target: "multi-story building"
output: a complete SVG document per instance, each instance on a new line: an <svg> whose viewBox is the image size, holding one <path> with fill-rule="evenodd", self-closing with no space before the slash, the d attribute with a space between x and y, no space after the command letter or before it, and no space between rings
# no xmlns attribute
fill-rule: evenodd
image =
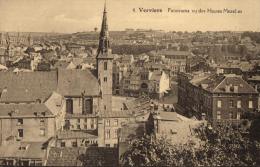
<svg viewBox="0 0 260 167"><path fill-rule="evenodd" d="M165 57L165 59L166 63L170 66L171 72L171 76L178 76L176 75L180 72L186 72L186 68L187 62L188 57L191 56L191 52L187 51L183 51L167 50L161 50L158 54Z"/></svg>
<svg viewBox="0 0 260 167"><path fill-rule="evenodd" d="M141 95L145 94L153 98L159 98L163 97L164 93L168 90L170 89L170 79L169 74L163 71L159 70L154 70L152 71L148 69L144 68L133 68L135 69L131 69L124 75L122 84L123 83L122 87L123 91L122 90L123 95L131 96L135 96L137 97Z"/></svg>
<svg viewBox="0 0 260 167"><path fill-rule="evenodd" d="M229 75L205 74L200 74L196 76L182 73L178 77L178 105L182 107L185 113L189 113L198 117L199 118L204 118L210 122L214 124L219 122L228 121L234 121L236 122L241 119L246 112L256 112L258 108L258 92L250 85L242 79L242 77L234 75Z"/></svg>

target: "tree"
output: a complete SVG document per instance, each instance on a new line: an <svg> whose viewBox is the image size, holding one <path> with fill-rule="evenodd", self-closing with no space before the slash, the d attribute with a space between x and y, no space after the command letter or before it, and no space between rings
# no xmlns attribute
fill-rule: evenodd
<svg viewBox="0 0 260 167"><path fill-rule="evenodd" d="M258 141L251 139L247 131L241 130L240 127L229 124L227 125L223 125L217 126L213 129L203 126L196 128L195 132L200 140L200 142L196 144L191 142L184 144L173 145L166 137L156 138L153 136L146 136L132 140L132 141L127 151L122 155L123 165L128 167L135 166L260 166L260 144Z"/></svg>
<svg viewBox="0 0 260 167"><path fill-rule="evenodd" d="M128 167L137 166L153 166L157 167L166 166L182 166L185 164L189 166L195 166L193 159L192 161L194 155L192 151L190 151L191 143L189 143L186 145L181 145L177 146L172 145L170 141L166 138L165 137L159 138L156 139L154 136L149 136L147 135L142 137L134 139L131 143L129 149L120 157L123 161L123 165Z"/></svg>

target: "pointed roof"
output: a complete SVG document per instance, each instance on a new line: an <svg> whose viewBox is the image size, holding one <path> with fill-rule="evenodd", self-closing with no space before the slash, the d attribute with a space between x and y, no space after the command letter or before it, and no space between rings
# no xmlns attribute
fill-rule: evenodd
<svg viewBox="0 0 260 167"><path fill-rule="evenodd" d="M109 39L109 33L108 29L107 18L106 3L105 2L103 14L103 18L101 28L99 39L99 43L98 52L97 58L111 58L111 55L109 53L110 44Z"/></svg>

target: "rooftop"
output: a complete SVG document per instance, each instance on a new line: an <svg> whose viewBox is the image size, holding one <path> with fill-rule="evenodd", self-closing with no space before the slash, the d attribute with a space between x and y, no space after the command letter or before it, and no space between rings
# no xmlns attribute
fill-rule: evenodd
<svg viewBox="0 0 260 167"><path fill-rule="evenodd" d="M42 117L54 117L54 116L50 110L44 105L46 104L0 104L0 117L11 117L9 116L16 117L33 117L37 116Z"/></svg>
<svg viewBox="0 0 260 167"><path fill-rule="evenodd" d="M8 72L0 72L0 89L1 95L0 102L34 102L38 100L42 102L46 101L52 93L54 91L64 96L81 96L83 92L87 96L95 96L99 95L99 84L97 79L91 71L87 70L69 70L61 69L57 71L41 72L40 71L27 73L25 72L15 73L10 71Z"/></svg>
<svg viewBox="0 0 260 167"><path fill-rule="evenodd" d="M95 135L87 132L85 131L59 131L57 134L58 139L76 139L74 138L81 139L96 139L99 137Z"/></svg>

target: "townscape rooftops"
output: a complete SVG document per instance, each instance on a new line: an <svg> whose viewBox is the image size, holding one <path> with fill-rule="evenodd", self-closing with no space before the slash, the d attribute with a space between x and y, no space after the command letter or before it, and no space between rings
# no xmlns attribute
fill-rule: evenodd
<svg viewBox="0 0 260 167"><path fill-rule="evenodd" d="M258 92L250 85L239 76L233 75L217 75L213 74L215 75L205 76L191 80L191 82L193 85L201 87L203 89L213 93L250 93L254 94ZM237 86L237 90L232 90L235 89L235 86Z"/></svg>
<svg viewBox="0 0 260 167"><path fill-rule="evenodd" d="M157 53L162 55L169 56L187 56L191 55L191 52L187 51L183 51L169 50L162 50Z"/></svg>
<svg viewBox="0 0 260 167"><path fill-rule="evenodd" d="M139 110L150 108L150 100L149 98L141 97L143 98L139 98L131 100L127 100L124 104L124 106L127 110L132 111L141 111Z"/></svg>
<svg viewBox="0 0 260 167"><path fill-rule="evenodd" d="M85 153L85 148L77 147L78 148L70 147L66 147L62 148L56 147L51 147L49 151L49 153L47 161L46 166L82 166L82 162L79 160L79 156L84 153Z"/></svg>
<svg viewBox="0 0 260 167"><path fill-rule="evenodd" d="M54 116L50 110L44 105L46 104L0 104L0 117L21 117L19 116L26 117L33 117L37 116L42 117L54 117Z"/></svg>
<svg viewBox="0 0 260 167"><path fill-rule="evenodd" d="M116 148L96 147L81 148L79 147L76 148L72 147L65 147L61 148L55 147L51 147L53 148L50 148L49 154L46 166L82 166L82 165L91 167L94 166L100 166L113 167L117 166L118 162L117 150Z"/></svg>

